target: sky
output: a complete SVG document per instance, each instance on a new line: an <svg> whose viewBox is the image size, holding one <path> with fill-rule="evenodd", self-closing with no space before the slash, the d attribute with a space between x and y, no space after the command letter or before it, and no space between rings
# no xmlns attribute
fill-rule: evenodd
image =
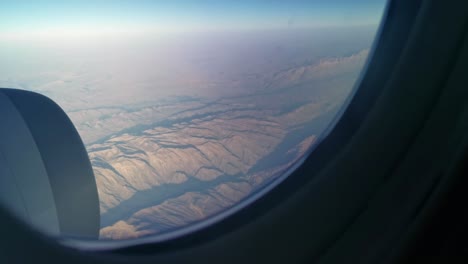
<svg viewBox="0 0 468 264"><path fill-rule="evenodd" d="M223 96L227 93L246 91L258 86L257 79L248 77L253 74L266 75L284 68L310 63L321 58L347 56L369 48L379 24L386 1L382 0L172 0L165 1L159 0L60 0L0 0L0 87L10 87L39 91L61 102L67 102L69 109L81 108L81 102L73 99L80 97L89 105L117 104L127 100L129 92L137 100L137 93L143 99L186 94L201 96L212 95ZM70 91L88 93L82 96Z"/></svg>
<svg viewBox="0 0 468 264"><path fill-rule="evenodd" d="M385 0L286 0L234 0L230 1L216 0L173 0L169 1L127 0L84 0L80 1L72 0L63 1L49 0L38 1L6 0L0 0L0 39L7 37L12 38L38 35L57 36L61 37L74 35L78 36L112 34L131 34L161 32L221 31L256 29L276 29L318 27L371 25L379 22Z"/></svg>

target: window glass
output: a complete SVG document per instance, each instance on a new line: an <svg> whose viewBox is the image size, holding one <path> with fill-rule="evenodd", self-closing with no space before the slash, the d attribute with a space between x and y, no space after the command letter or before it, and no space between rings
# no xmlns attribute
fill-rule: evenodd
<svg viewBox="0 0 468 264"><path fill-rule="evenodd" d="M382 16L385 4L384 0L280 1L180 1L1 1L0 6L0 86L34 91L50 97L65 110L81 135L93 167L99 194L101 219L100 240L121 240L166 233L206 219L230 208L275 181L307 154L350 94L365 64Z"/></svg>

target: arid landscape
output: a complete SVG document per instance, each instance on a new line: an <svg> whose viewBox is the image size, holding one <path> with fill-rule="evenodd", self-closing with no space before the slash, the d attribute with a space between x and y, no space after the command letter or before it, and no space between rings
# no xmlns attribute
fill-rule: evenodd
<svg viewBox="0 0 468 264"><path fill-rule="evenodd" d="M109 130L114 129L112 119L118 119L123 115L137 125L113 133L93 144L87 146L96 175L101 203L101 237L115 239L132 238L166 231L198 221L229 207L249 195L263 185L273 180L304 155L333 117L352 87L348 84L354 81L358 73L352 70L361 68L367 55L367 50L349 57L323 61L319 64L290 70L277 74L278 81L273 81L278 87L267 92L243 97L222 99L204 102L196 99L185 99L168 107L147 107L131 112L118 112L107 117L101 124L109 124ZM166 114L165 119L150 123L146 116ZM174 113L174 107L178 103L180 111Z"/></svg>
<svg viewBox="0 0 468 264"><path fill-rule="evenodd" d="M18 53L17 64L3 68L6 78L0 78L0 86L31 90L47 95L63 107L77 128L87 148L96 178L100 201L101 219L100 239L128 239L166 232L198 222L229 208L284 174L286 170L304 157L315 143L319 142L323 131L331 122L351 92L367 59L375 27L362 28L304 31L207 35L161 41L136 39L128 42L74 43L57 46L39 43L33 60L21 59L24 53ZM0 59L11 59L14 53L0 53Z"/></svg>

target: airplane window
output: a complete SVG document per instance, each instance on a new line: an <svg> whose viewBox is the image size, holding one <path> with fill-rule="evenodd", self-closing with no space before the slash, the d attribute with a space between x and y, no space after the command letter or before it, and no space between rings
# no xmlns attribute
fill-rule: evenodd
<svg viewBox="0 0 468 264"><path fill-rule="evenodd" d="M367 59L382 16L386 0L280 1L51 1L5 1L0 4L0 87L29 90L48 96L60 105L70 117L80 134L90 157L98 189L101 223L99 238L103 240L131 239L167 233L209 218L227 210L281 179L290 168L303 160L350 95Z"/></svg>

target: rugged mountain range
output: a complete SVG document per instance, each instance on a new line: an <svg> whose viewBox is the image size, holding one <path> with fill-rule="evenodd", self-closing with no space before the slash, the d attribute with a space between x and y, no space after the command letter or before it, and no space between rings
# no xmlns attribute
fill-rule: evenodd
<svg viewBox="0 0 468 264"><path fill-rule="evenodd" d="M331 121L349 93L367 57L366 50L348 57L324 59L317 63L290 68L263 78L262 87L249 94L212 100L189 97L174 98L157 104L81 110L70 114L85 140L95 173L99 190L101 213L101 239L125 239L165 232L202 220L232 206L280 176L292 165L306 155L312 145L320 139L321 133Z"/></svg>

